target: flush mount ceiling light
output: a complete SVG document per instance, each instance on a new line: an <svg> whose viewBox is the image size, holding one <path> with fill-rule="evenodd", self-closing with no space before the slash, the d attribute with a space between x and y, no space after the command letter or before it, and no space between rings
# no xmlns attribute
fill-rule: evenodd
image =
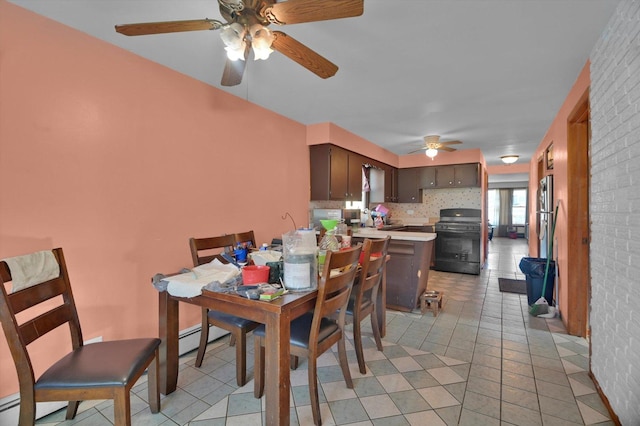
<svg viewBox="0 0 640 426"><path fill-rule="evenodd" d="M519 158L519 156L517 155L506 155L500 157L503 163L508 164L512 164L516 162Z"/></svg>
<svg viewBox="0 0 640 426"><path fill-rule="evenodd" d="M425 152L426 156L427 156L433 160L436 155L438 154L438 150L435 148L431 148L431 147L427 149L426 150Z"/></svg>

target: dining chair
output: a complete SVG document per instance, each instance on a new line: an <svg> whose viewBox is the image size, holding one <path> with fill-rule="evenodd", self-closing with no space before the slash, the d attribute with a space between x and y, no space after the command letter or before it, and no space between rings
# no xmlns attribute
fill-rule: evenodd
<svg viewBox="0 0 640 426"><path fill-rule="evenodd" d="M234 236L236 245L239 243L248 243L252 244L250 248L258 249L255 238L253 230L252 230L244 232L238 233L237 232Z"/></svg>
<svg viewBox="0 0 640 426"><path fill-rule="evenodd" d="M205 308L202 308L202 324L200 341L195 363L195 367L201 367L208 342L210 324L230 332L230 346L236 346L236 379L238 386L243 387L246 382L246 334L257 327L258 323L236 316ZM225 263L227 262L218 254L212 252L216 251L220 252L235 246L236 240L235 235L230 234L222 236L205 238L190 238L189 242L194 266L198 266L210 262L216 258Z"/></svg>
<svg viewBox="0 0 640 426"><path fill-rule="evenodd" d="M373 334L378 351L383 351L380 329L378 322L377 307L378 294L384 273L389 244L391 236L379 239L365 239L363 245L359 278L353 288L346 311L347 321L351 320L353 324L354 343L360 374L366 374L366 367L364 358L362 341L361 322L370 315Z"/></svg>
<svg viewBox="0 0 640 426"><path fill-rule="evenodd" d="M363 246L359 244L353 248L337 252L331 251L327 253L322 275L319 281L315 306L313 311L306 313L292 321L290 325L290 351L293 356L307 357L308 361L308 375L310 399L314 423L320 425L321 419L318 395L317 366L317 358L338 342L339 361L347 387L353 389L353 384L349 369L345 344L344 327L346 308L357 271L359 257ZM265 339L267 338L264 325L260 325L254 331L254 395L257 399L262 397L264 390ZM333 315L338 312L337 318Z"/></svg>
<svg viewBox="0 0 640 426"><path fill-rule="evenodd" d="M148 397L151 413L157 413L160 409L158 349L161 341L157 338L143 338L100 342L84 345L80 323L72 292L62 249L58 248L51 251L39 252L0 261L0 318L18 376L20 400L19 426L26 426L35 424L36 402L55 401L69 401L65 418L70 420L75 417L80 401L110 399L114 400L114 422L116 426L131 425L130 406L130 390L148 367ZM28 346L51 331L66 324L70 330L72 351L49 367L36 379ZM47 264L53 268L45 278L29 280L34 268L28 269L29 264L34 264L33 259L46 259ZM8 291L10 281L12 289Z"/></svg>

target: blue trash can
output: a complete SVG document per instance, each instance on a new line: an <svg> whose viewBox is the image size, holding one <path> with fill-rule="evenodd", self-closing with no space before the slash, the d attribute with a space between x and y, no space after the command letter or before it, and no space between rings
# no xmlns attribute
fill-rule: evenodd
<svg viewBox="0 0 640 426"><path fill-rule="evenodd" d="M547 258L539 258L523 257L519 264L520 270L525 274L528 304L533 305L542 295L542 289L544 280L544 276ZM555 279L555 261L549 260L549 269L544 297L551 306L553 299L553 294Z"/></svg>

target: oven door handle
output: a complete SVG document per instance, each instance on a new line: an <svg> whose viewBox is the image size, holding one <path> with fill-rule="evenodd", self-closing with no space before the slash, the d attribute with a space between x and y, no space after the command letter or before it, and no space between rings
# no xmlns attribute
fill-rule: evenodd
<svg viewBox="0 0 640 426"><path fill-rule="evenodd" d="M448 230L440 231L436 230L436 234L442 234L442 236L447 236L448 233L452 236L468 235L472 238L480 238L480 232L470 231L464 231Z"/></svg>

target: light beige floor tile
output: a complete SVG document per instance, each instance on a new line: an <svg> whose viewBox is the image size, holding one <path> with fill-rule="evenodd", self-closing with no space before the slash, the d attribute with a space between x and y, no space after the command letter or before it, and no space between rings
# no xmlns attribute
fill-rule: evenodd
<svg viewBox="0 0 640 426"><path fill-rule="evenodd" d="M411 426L422 426L426 425L435 426L447 426L446 424L438 415L434 410L429 410L420 412L407 414L404 416Z"/></svg>
<svg viewBox="0 0 640 426"><path fill-rule="evenodd" d="M327 401L333 401L357 398L355 391L352 389L347 388L345 383L341 381L336 382L332 382L324 383L321 386Z"/></svg>
<svg viewBox="0 0 640 426"><path fill-rule="evenodd" d="M314 424L313 419L312 410L310 405L303 406L296 407L299 425L310 425ZM320 403L320 413L323 425L335 425L335 424L329 405L326 403ZM237 426L249 426L240 424Z"/></svg>
<svg viewBox="0 0 640 426"><path fill-rule="evenodd" d="M466 389L483 395L489 396L493 398L500 399L501 395L501 387L500 383L494 382L489 380L474 376L470 376L468 380Z"/></svg>
<svg viewBox="0 0 640 426"><path fill-rule="evenodd" d="M602 422L609 421L610 419L587 405L577 400L577 404L583 419L585 425L597 424Z"/></svg>
<svg viewBox="0 0 640 426"><path fill-rule="evenodd" d="M463 409L483 414L500 420L500 409L501 405L499 399L492 398L488 396L470 391L467 391L464 398Z"/></svg>
<svg viewBox="0 0 640 426"><path fill-rule="evenodd" d="M442 361L445 365L449 366L453 366L463 364L467 363L466 362L461 360L449 357L448 356L436 355L436 357Z"/></svg>
<svg viewBox="0 0 640 426"><path fill-rule="evenodd" d="M470 372L469 376L473 376L482 378L499 383L501 382L501 370L488 367L476 364L472 364L470 368Z"/></svg>
<svg viewBox="0 0 640 426"><path fill-rule="evenodd" d="M583 420L575 400L571 402L567 402L547 397L543 395L539 395L539 397L541 412L556 417L573 422L579 423Z"/></svg>
<svg viewBox="0 0 640 426"><path fill-rule="evenodd" d="M569 376L569 382L574 395L576 397L585 395L590 394L596 393L595 385L591 384L592 386L586 385L575 379Z"/></svg>
<svg viewBox="0 0 640 426"><path fill-rule="evenodd" d="M502 385L502 394L501 396L503 401L516 405L527 408L532 410L539 411L538 396L535 392L531 392L517 388L505 385Z"/></svg>
<svg viewBox="0 0 640 426"><path fill-rule="evenodd" d="M360 400L367 413L371 419L394 416L401 414L400 412L389 396L385 394L386 395L378 395L361 398Z"/></svg>
<svg viewBox="0 0 640 426"><path fill-rule="evenodd" d="M525 376L514 373L508 372L503 372L502 377L502 383L505 385L520 389L531 392L537 392L536 388L535 379L532 377Z"/></svg>
<svg viewBox="0 0 640 426"><path fill-rule="evenodd" d="M404 372L415 371L423 370L423 367L412 358L414 357L403 357L399 358L395 358L391 359L391 361L398 371L402 373Z"/></svg>
<svg viewBox="0 0 640 426"><path fill-rule="evenodd" d="M571 387L560 385L553 383L541 380L537 380L536 384L539 395L543 395L547 397L563 401L570 402L575 401L575 397Z"/></svg>
<svg viewBox="0 0 640 426"><path fill-rule="evenodd" d="M427 369L428 373L436 379L442 385L461 382L463 382L466 380L449 367L440 367L442 368L437 368Z"/></svg>
<svg viewBox="0 0 640 426"><path fill-rule="evenodd" d="M467 410L463 408L460 416L460 420L458 424L461 426L500 426L500 420L475 412Z"/></svg>
<svg viewBox="0 0 640 426"><path fill-rule="evenodd" d="M460 405L459 401L447 391L444 387L440 386L420 389L417 390L433 408L439 408L457 405Z"/></svg>
<svg viewBox="0 0 640 426"><path fill-rule="evenodd" d="M573 363L566 359L562 359L562 363L564 370L567 375L574 374L580 372L586 371L586 370L579 366Z"/></svg>
<svg viewBox="0 0 640 426"><path fill-rule="evenodd" d="M533 410L517 405L506 402L503 402L502 406L501 419L506 422L516 425L523 426L541 426L542 424L541 414L538 410Z"/></svg>
<svg viewBox="0 0 640 426"><path fill-rule="evenodd" d="M403 375L398 373L389 375L378 376L379 381L387 393L397 392L402 391L414 389L411 385Z"/></svg>
<svg viewBox="0 0 640 426"><path fill-rule="evenodd" d="M252 414L248 414L236 416L231 416L227 417L226 424L228 426L262 426L262 417L260 413L254 413Z"/></svg>

